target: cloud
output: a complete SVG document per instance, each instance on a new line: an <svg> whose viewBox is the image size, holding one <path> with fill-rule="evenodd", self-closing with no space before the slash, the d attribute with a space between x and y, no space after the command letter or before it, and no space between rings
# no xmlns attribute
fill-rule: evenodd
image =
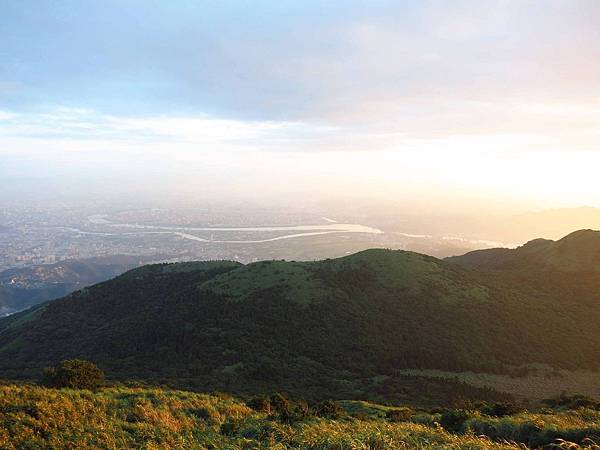
<svg viewBox="0 0 600 450"><path fill-rule="evenodd" d="M35 8L25 0L10 6L0 20L0 36L4 45L0 67L0 85L19 84L19 92L0 92L0 105L14 109L86 102L85 106L117 115L197 115L244 120L340 124L384 121L398 107L414 107L418 113L435 114L435 104L513 100L537 102L598 100L600 93L599 3L591 0L533 2L517 0L440 2L357 2L243 2L153 3L135 1L91 4L76 2L35 2Z"/></svg>
<svg viewBox="0 0 600 450"><path fill-rule="evenodd" d="M84 107L60 107L33 113L0 110L0 154L57 155L78 153L125 152L136 155L190 158L229 153L233 157L240 152L284 153L289 152L375 152L388 151L409 152L419 148L455 148L459 142L471 152L522 150L600 151L600 108L593 104L570 102L533 103L509 99L502 101L448 101L435 104L422 99L408 104L375 103L364 107L360 115L378 117L383 108L387 112L381 120L343 121L335 123L317 122L231 119L200 115L129 116L108 114Z"/></svg>
<svg viewBox="0 0 600 450"><path fill-rule="evenodd" d="M340 183L342 191L357 182L377 186L388 181L403 186L440 185L443 192L457 186L499 192L513 184L515 196L530 191L542 198L543 191L557 191L562 168L595 167L600 149L600 3L592 0L529 0L399 2L395 1L301 2L148 2L140 0L95 2L50 2L25 0L8 4L0 17L0 155L28 156L32 159L59 161L65 166L83 160L88 173L143 166L155 181L155 173L174 165L171 175L187 170L191 178L221 171L223 178L255 179L311 184L314 176ZM594 190L589 177L569 177L570 194L583 196ZM488 175L495 165L500 172L495 178ZM512 168L515 179L506 180Z"/></svg>
<svg viewBox="0 0 600 450"><path fill-rule="evenodd" d="M299 130L304 126L300 123L263 121L245 121L215 118L207 116L191 117L166 116L138 117L119 116L104 114L89 109L60 107L47 112L39 113L20 113L4 111L0 112L0 139L12 139L14 143L20 140L47 142L58 141L63 142L78 142L84 152L86 144L109 143L114 146L123 143L145 146L149 144L173 144L224 147L235 149L267 142L280 138L286 131ZM2 147L5 151L9 150L6 145Z"/></svg>

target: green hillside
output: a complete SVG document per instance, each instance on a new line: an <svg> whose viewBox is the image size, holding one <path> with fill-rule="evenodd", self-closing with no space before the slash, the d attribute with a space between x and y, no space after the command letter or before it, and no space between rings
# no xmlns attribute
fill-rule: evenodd
<svg viewBox="0 0 600 450"><path fill-rule="evenodd" d="M460 395L487 399L501 394L463 384L406 375L405 369L436 369L448 372L480 372L511 374L535 364L570 370L596 370L600 362L600 312L588 273L573 271L553 282L562 288L542 289L537 286L545 280L535 271L521 272L517 283L512 272L477 270L411 252L372 249L346 257L314 262L267 261L244 265L232 262L205 262L146 266L0 322L0 378L36 378L43 367L71 357L95 361L115 380L137 379L196 389L254 393L284 390L306 397L367 398L382 401L404 402L416 398L426 404L446 401ZM567 244L570 253L577 255L579 247ZM591 261L589 252L582 252L583 261ZM597 234L583 236L595 242Z"/></svg>
<svg viewBox="0 0 600 450"><path fill-rule="evenodd" d="M448 261L478 272L481 277L491 282L498 280L504 284L517 288L534 301L541 298L550 299L551 309L540 313L535 321L542 324L551 313L560 319L559 327L569 330L568 337L579 333L582 339L579 349L572 347L563 351L571 351L574 358L581 352L586 352L590 345L595 345L598 333L593 324L598 321L598 312L600 308L600 231L581 230L572 233L557 241L537 239L515 249L495 249L472 252L462 256L449 258Z"/></svg>

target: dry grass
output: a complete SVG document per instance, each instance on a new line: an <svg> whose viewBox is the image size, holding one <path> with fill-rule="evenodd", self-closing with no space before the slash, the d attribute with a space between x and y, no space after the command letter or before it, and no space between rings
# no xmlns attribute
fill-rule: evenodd
<svg viewBox="0 0 600 450"><path fill-rule="evenodd" d="M564 438L572 437L594 449L593 442L587 439L586 433L594 434L600 427L600 412L589 410L544 414L525 413L498 419L475 414L465 422L461 433L456 434L445 431L438 423L439 415L430 415L420 423L410 422L389 423L381 419L359 419L351 417L334 420L313 417L291 425L281 423L247 407L242 401L222 395L210 395L180 391L117 387L105 388L95 392L68 389L60 390L31 386L0 385L0 449L199 449L320 449L325 450L378 449L512 449L523 448L522 444L513 443L524 438L526 431L539 438L549 438L562 448L581 448Z"/></svg>

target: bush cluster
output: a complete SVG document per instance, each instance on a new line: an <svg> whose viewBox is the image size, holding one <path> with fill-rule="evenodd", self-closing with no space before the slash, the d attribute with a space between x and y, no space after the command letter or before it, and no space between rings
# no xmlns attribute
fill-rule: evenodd
<svg viewBox="0 0 600 450"><path fill-rule="evenodd" d="M269 418L284 423L290 424L304 420L310 417L319 417L331 419L339 419L344 413L341 407L333 400L326 400L310 405L306 400L294 400L281 393L276 393L269 396L261 396L250 399L247 403L248 406L257 411L267 414Z"/></svg>
<svg viewBox="0 0 600 450"><path fill-rule="evenodd" d="M93 363L88 361L77 359L63 360L58 366L45 368L43 372L42 384L49 387L60 388L87 389L94 390L103 385L104 381L104 373Z"/></svg>

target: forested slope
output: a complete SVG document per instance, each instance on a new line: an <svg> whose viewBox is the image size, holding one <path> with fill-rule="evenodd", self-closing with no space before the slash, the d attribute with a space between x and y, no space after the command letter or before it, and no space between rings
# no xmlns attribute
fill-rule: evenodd
<svg viewBox="0 0 600 450"><path fill-rule="evenodd" d="M78 357L95 361L115 379L133 378L197 388L227 390L237 392L258 392L284 389L305 395L329 393L344 398L379 395L399 398L410 382L397 371L406 368L507 372L523 364L540 363L569 369L596 369L600 361L600 314L595 297L573 299L567 276L563 293L536 288L537 274L516 283L510 276L494 275L415 253L385 250L370 250L343 258L314 262L267 261L245 265L231 262L206 262L147 266L129 272L113 280L83 290L7 321L0 321L0 377L35 377L44 366L69 358ZM573 282L580 281L578 272L572 272Z"/></svg>

